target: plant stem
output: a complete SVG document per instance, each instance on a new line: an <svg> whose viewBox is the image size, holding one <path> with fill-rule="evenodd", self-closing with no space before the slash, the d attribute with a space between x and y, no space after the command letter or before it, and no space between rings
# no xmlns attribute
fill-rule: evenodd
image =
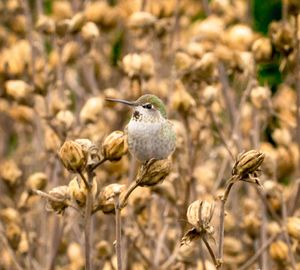
<svg viewBox="0 0 300 270"><path fill-rule="evenodd" d="M223 251L224 233L224 228L225 210L225 205L229 195L230 191L234 184L234 176L232 176L229 180L224 194L222 198L221 199L220 219L219 233L219 237L218 256L218 264L217 268L220 269L222 268L223 258Z"/></svg>
<svg viewBox="0 0 300 270"><path fill-rule="evenodd" d="M91 230L92 212L93 198L92 191L93 177L94 175L92 171L88 171L88 180L87 195L86 199L85 218L85 231L84 229L85 237L85 269L87 270L91 270L92 268L91 253Z"/></svg>
<svg viewBox="0 0 300 270"><path fill-rule="evenodd" d="M132 183L129 187L121 202L119 204L120 209L124 208L130 195L139 185L136 181Z"/></svg>
<svg viewBox="0 0 300 270"><path fill-rule="evenodd" d="M115 193L114 199L115 207L115 215L116 223L115 221L116 231L116 244L117 262L117 268L118 270L122 270L122 256L121 237L121 210L119 197L119 193Z"/></svg>
<svg viewBox="0 0 300 270"><path fill-rule="evenodd" d="M213 250L210 245L205 236L202 239L204 243L207 248L212 259L214 264L216 267L217 269L220 265L220 261L218 260L217 259Z"/></svg>

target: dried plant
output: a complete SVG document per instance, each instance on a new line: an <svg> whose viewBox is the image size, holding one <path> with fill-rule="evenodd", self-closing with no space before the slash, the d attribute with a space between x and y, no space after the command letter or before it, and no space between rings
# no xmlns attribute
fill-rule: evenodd
<svg viewBox="0 0 300 270"><path fill-rule="evenodd" d="M235 0L107 1L103 0L83 1L70 0L32 1L5 0L0 3L0 269L58 269L62 270L85 269L123 270L160 269L164 270L195 269L240 269L298 269L300 265L300 54L300 6L298 0L280 1L281 17L260 23L262 16L268 18L267 14L256 12L262 6L272 7L275 0L261 6L257 1Z"/></svg>

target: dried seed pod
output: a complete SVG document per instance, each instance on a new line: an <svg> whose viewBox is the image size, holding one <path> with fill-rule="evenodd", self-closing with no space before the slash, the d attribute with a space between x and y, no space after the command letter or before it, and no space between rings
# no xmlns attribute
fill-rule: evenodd
<svg viewBox="0 0 300 270"><path fill-rule="evenodd" d="M100 157L98 153L99 151L98 147L93 143L90 140L86 139L76 139L75 142L80 144L81 145L84 152L87 153L87 165L92 165L99 161L100 159Z"/></svg>
<svg viewBox="0 0 300 270"><path fill-rule="evenodd" d="M195 73L195 77L199 79L200 78L206 80L210 78L215 77L216 69L216 65L217 61L216 56L211 52L207 52L209 53L205 53L201 59L197 60L193 66L193 72Z"/></svg>
<svg viewBox="0 0 300 270"><path fill-rule="evenodd" d="M240 154L234 166L233 171L232 170L233 175L238 175L241 177L251 174L258 170L262 163L264 159L264 154L256 150L251 150L247 152L246 153Z"/></svg>
<svg viewBox="0 0 300 270"><path fill-rule="evenodd" d="M170 102L171 106L174 110L184 113L182 114L186 114L196 106L196 103L193 97L188 93L183 84L182 81L178 80L176 80L175 85L175 90L172 96L171 95L171 100Z"/></svg>
<svg viewBox="0 0 300 270"><path fill-rule="evenodd" d="M58 150L61 144L60 138L58 136L53 130L53 129L48 126L45 127L45 132L44 141L45 147L47 151L57 152L57 148Z"/></svg>
<svg viewBox="0 0 300 270"><path fill-rule="evenodd" d="M128 26L129 28L134 30L142 28L148 28L153 27L156 21L156 17L154 16L150 13L142 11L138 11L140 12L135 12L129 17L128 22Z"/></svg>
<svg viewBox="0 0 300 270"><path fill-rule="evenodd" d="M87 189L83 181L78 179L79 178L75 177L69 182L68 188L69 186L69 193L72 199L81 207L82 207L86 204ZM94 198L96 197L97 191L97 183L95 178L94 177L92 187L92 191L91 191Z"/></svg>
<svg viewBox="0 0 300 270"><path fill-rule="evenodd" d="M67 43L66 43L64 47L63 46L62 55L62 62L65 64L71 63L75 61L80 54L80 45L77 43L79 42L71 41Z"/></svg>
<svg viewBox="0 0 300 270"><path fill-rule="evenodd" d="M81 31L81 35L83 39L87 42L91 42L99 37L100 33L98 28L96 24L92 22L88 22L82 27Z"/></svg>
<svg viewBox="0 0 300 270"><path fill-rule="evenodd" d="M175 55L175 67L177 72L184 72L188 71L191 67L194 61L192 57L190 57L187 53L183 52L177 52Z"/></svg>
<svg viewBox="0 0 300 270"><path fill-rule="evenodd" d="M5 85L6 93L17 101L21 101L29 98L32 92L32 87L24 81L20 80L9 80L5 82Z"/></svg>
<svg viewBox="0 0 300 270"><path fill-rule="evenodd" d="M28 178L26 182L26 187L31 190L42 190L46 187L48 180L48 178L46 174L42 172L38 172L31 174Z"/></svg>
<svg viewBox="0 0 300 270"><path fill-rule="evenodd" d="M0 217L4 224L14 223L15 224L19 224L21 223L20 214L16 209L9 207L5 208L0 210Z"/></svg>
<svg viewBox="0 0 300 270"><path fill-rule="evenodd" d="M73 268L75 269L79 269L83 267L84 265L84 259L82 254L81 245L75 242L71 242L68 246L67 250L67 254L68 258L73 266L77 268Z"/></svg>
<svg viewBox="0 0 300 270"><path fill-rule="evenodd" d="M282 188L279 184L273 181L265 181L263 185L266 193L266 198L268 201L271 207L276 211L280 211L281 209L281 204Z"/></svg>
<svg viewBox="0 0 300 270"><path fill-rule="evenodd" d="M52 5L52 15L56 20L60 20L70 18L72 15L72 7L70 2L65 0L60 0L62 1L54 1Z"/></svg>
<svg viewBox="0 0 300 270"><path fill-rule="evenodd" d="M262 62L270 60L272 55L272 46L271 42L269 38L267 38L263 37L258 39L253 43L252 47L252 51L256 62Z"/></svg>
<svg viewBox="0 0 300 270"><path fill-rule="evenodd" d="M71 33L75 33L79 31L80 31L86 20L84 13L80 12L76 14L71 18L70 25L70 31Z"/></svg>
<svg viewBox="0 0 300 270"><path fill-rule="evenodd" d="M300 239L300 218L295 216L291 217L289 217L287 223L287 231L289 235L299 241Z"/></svg>
<svg viewBox="0 0 300 270"><path fill-rule="evenodd" d="M170 159L166 159L162 160L151 160L142 165L139 170L136 178L136 182L141 186L152 186L161 183L169 174L171 170L171 167L172 163Z"/></svg>
<svg viewBox="0 0 300 270"><path fill-rule="evenodd" d="M270 245L269 252L271 257L276 261L281 264L284 264L288 262L289 256L288 251L288 247L286 243L280 240L277 240Z"/></svg>
<svg viewBox="0 0 300 270"><path fill-rule="evenodd" d="M115 131L106 137L102 145L102 153L105 159L112 161L114 161L118 160L122 158L122 156L126 154L128 150L127 138L123 131Z"/></svg>
<svg viewBox="0 0 300 270"><path fill-rule="evenodd" d="M9 223L6 227L5 232L5 234L10 245L14 250L18 249L18 246L20 242L21 238L21 229L18 224L13 223Z"/></svg>
<svg viewBox="0 0 300 270"><path fill-rule="evenodd" d="M22 175L22 172L18 167L14 160L4 160L0 165L0 176L5 183L6 184L11 187L15 187L18 183Z"/></svg>
<svg viewBox="0 0 300 270"><path fill-rule="evenodd" d="M67 131L71 129L74 124L75 120L74 114L71 111L67 110L60 110L56 115L54 120L55 124L59 129L60 130Z"/></svg>
<svg viewBox="0 0 300 270"><path fill-rule="evenodd" d="M106 186L100 191L97 208L101 209L104 213L108 214L109 213L114 213L115 209L114 200L116 188L117 189L121 190L119 191L121 192L125 191L125 185L113 184L109 184L111 185Z"/></svg>
<svg viewBox="0 0 300 270"><path fill-rule="evenodd" d="M291 145L292 140L292 136L290 131L286 128L278 128L273 131L272 136L273 140L279 145L285 146L287 147Z"/></svg>
<svg viewBox="0 0 300 270"><path fill-rule="evenodd" d="M141 74L146 80L154 75L154 62L153 58L150 54L144 53L142 53L141 56Z"/></svg>
<svg viewBox="0 0 300 270"><path fill-rule="evenodd" d="M213 103L216 99L220 91L218 90L220 89L215 86L211 85L207 85L203 90L202 95L202 99L204 103L204 104L209 105Z"/></svg>
<svg viewBox="0 0 300 270"><path fill-rule="evenodd" d="M140 71L142 63L142 60L140 55L135 53L133 54L127 54L122 60L122 66L124 71L129 77L133 77L138 75Z"/></svg>
<svg viewBox="0 0 300 270"><path fill-rule="evenodd" d="M62 146L59 151L59 157L63 164L66 169L72 172L77 172L81 171L85 168L87 161L87 153L84 151L82 146L78 143L74 141L66 141Z"/></svg>
<svg viewBox="0 0 300 270"><path fill-rule="evenodd" d="M68 19L64 19L59 21L56 23L56 33L59 37L63 37L69 33L70 29L70 22L72 22Z"/></svg>
<svg viewBox="0 0 300 270"><path fill-rule="evenodd" d="M97 258L101 259L105 259L111 257L112 255L112 250L111 246L108 241L102 240L96 244L96 254Z"/></svg>
<svg viewBox="0 0 300 270"><path fill-rule="evenodd" d="M189 205L187 212L187 216L188 222L192 225L199 231L204 231L211 226L209 226L209 225L213 215L215 206L214 202L210 202L203 200L197 200L195 201Z"/></svg>
<svg viewBox="0 0 300 270"><path fill-rule="evenodd" d="M88 99L82 108L80 112L80 121L85 124L90 122L95 123L101 118L101 114L103 110L103 98L101 97L93 97L89 99Z"/></svg>
<svg viewBox="0 0 300 270"><path fill-rule="evenodd" d="M199 37L199 39L208 40L212 40L215 42L220 39L220 33L223 33L224 27L225 29L225 24L223 19L219 17L214 15L211 15L194 26L194 29L195 35Z"/></svg>
<svg viewBox="0 0 300 270"><path fill-rule="evenodd" d="M293 50L295 43L294 34L294 30L291 24L286 21L281 21L283 22L272 22L269 27L269 34L271 38L271 40L277 50L287 55L288 54Z"/></svg>
<svg viewBox="0 0 300 270"><path fill-rule="evenodd" d="M271 222L269 222L267 226L267 230L268 234L273 235L277 235L281 233L282 231L282 229L277 222L273 221Z"/></svg>
<svg viewBox="0 0 300 270"><path fill-rule="evenodd" d="M233 256L237 255L241 253L242 253L243 248L242 244L240 240L234 237L226 236L224 239L224 250L226 254Z"/></svg>
<svg viewBox="0 0 300 270"><path fill-rule="evenodd" d="M67 200L69 200L70 199L69 190L68 186L59 186L50 190L49 193L53 198L53 200L49 199L47 201L46 209L49 211L53 211L57 213L57 214L61 214L65 212L63 211L68 207Z"/></svg>
<svg viewBox="0 0 300 270"><path fill-rule="evenodd" d="M253 88L250 95L251 101L252 103L257 109L261 109L265 107L267 103L268 99L269 101L271 97L271 92L269 88L267 87L258 86L254 88Z"/></svg>
<svg viewBox="0 0 300 270"><path fill-rule="evenodd" d="M28 253L29 249L29 245L28 238L26 232L23 231L21 234L21 238L18 246L18 252L19 252L24 255L26 255Z"/></svg>
<svg viewBox="0 0 300 270"><path fill-rule="evenodd" d="M244 216L242 223L242 227L247 233L251 238L255 239L255 237L257 237L259 233L259 229L261 225L261 221L258 216L254 213L247 214L249 215Z"/></svg>
<svg viewBox="0 0 300 270"><path fill-rule="evenodd" d="M55 31L55 24L54 20L50 17L44 15L40 15L38 19L35 26L37 30L47 35L53 34Z"/></svg>
<svg viewBox="0 0 300 270"><path fill-rule="evenodd" d="M249 26L240 24L235 24L226 31L224 38L225 42L227 43L230 48L242 51L247 51L250 47L252 44L254 38L254 34L252 30Z"/></svg>

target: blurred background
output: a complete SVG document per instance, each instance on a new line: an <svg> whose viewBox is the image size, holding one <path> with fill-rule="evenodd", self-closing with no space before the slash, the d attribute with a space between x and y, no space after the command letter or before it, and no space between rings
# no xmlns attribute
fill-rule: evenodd
<svg viewBox="0 0 300 270"><path fill-rule="evenodd" d="M0 5L0 244L0 269L53 269L76 270L85 268L84 215L87 193L77 174L65 170L58 153L65 140L87 139L92 142L99 156L103 155L103 142L112 131L125 129L132 113L128 107L104 101L107 97L135 100L145 93L157 95L165 102L169 118L174 125L177 136L177 147L172 157L172 170L163 183L149 187L140 187L130 195L128 204L122 211L122 222L124 269L216 269L211 252L199 237L198 216L192 219L186 213L193 201L210 202L211 216L206 221L207 237L213 252L218 258L220 200L239 154L254 148L264 153L262 168L249 183L241 181L234 185L226 205L223 269L300 269L300 181L300 113L300 60L300 0L294 0L89 0L1 0ZM140 165L130 154L124 154L118 161L107 161L95 171L93 190L94 205L91 253L94 269L117 270L115 250L115 222L112 187L122 185L122 190L128 188L134 180ZM53 194L59 198L57 204L50 198Z"/></svg>

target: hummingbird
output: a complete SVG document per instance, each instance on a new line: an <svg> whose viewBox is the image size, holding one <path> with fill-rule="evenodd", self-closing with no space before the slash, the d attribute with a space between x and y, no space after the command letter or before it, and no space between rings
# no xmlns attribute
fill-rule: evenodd
<svg viewBox="0 0 300 270"><path fill-rule="evenodd" d="M166 109L162 100L154 95L146 94L134 101L129 101L121 99L106 98L107 101L118 102L129 106L133 108L133 112L126 129L128 141L128 148L130 153L137 159L142 162L146 162L152 160L158 160L165 159L174 152L176 145L176 135L172 123L167 118Z"/></svg>

